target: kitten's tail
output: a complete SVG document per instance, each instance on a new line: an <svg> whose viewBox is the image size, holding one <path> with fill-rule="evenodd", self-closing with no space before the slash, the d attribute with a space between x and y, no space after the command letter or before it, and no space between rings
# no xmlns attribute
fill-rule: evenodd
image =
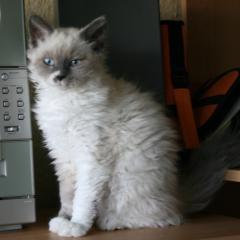
<svg viewBox="0 0 240 240"><path fill-rule="evenodd" d="M183 196L186 204L185 208L186 210L186 214L197 212L205 208L210 202L216 192L220 189L224 182L224 176L227 169L240 166L240 111L232 120L230 125L222 130L219 133L202 143L199 149L192 151L189 161L184 168L181 175L181 183Z"/></svg>

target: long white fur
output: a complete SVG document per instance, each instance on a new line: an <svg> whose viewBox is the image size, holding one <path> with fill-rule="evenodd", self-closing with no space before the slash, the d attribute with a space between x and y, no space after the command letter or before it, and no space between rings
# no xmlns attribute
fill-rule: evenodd
<svg viewBox="0 0 240 240"><path fill-rule="evenodd" d="M66 49L79 34L79 29L71 29L70 37L66 38L66 34L60 31L56 31L45 41L40 42L38 47L29 50L30 68L32 81L36 84L37 100L34 110L39 126L42 131L53 161L60 186L61 209L58 216L50 221L49 226L50 231L56 232L61 236L82 236L86 234L95 221L100 229L110 230L126 228L161 227L180 224L182 219L177 188L178 183L176 165L178 148L177 135L170 121L165 115L163 108L153 100L150 94L139 92L136 87L122 79L115 79L107 73L104 66L91 51L91 47L82 41L83 47L88 60L92 65L92 70L79 75L84 81L77 81L69 87L54 84L53 78L57 73L52 74L45 80L38 70L37 59L42 52L57 48L61 49L64 43Z"/></svg>

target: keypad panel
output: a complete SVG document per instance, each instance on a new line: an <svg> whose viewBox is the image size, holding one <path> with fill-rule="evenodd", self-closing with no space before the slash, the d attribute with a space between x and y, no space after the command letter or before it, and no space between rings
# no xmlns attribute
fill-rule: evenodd
<svg viewBox="0 0 240 240"><path fill-rule="evenodd" d="M4 140L31 139L31 131L30 110L29 87L27 71L26 69L0 69L0 103L0 140Z"/></svg>

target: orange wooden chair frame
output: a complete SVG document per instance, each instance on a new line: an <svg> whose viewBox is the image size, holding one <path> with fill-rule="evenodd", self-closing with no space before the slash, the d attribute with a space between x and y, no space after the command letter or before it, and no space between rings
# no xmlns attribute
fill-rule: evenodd
<svg viewBox="0 0 240 240"><path fill-rule="evenodd" d="M163 69L165 100L168 106L175 105L176 107L178 119L180 130L182 134L185 149L193 149L199 147L199 138L198 134L192 105L190 89L186 84L178 84L174 83L174 77L180 77L186 83L187 79L186 75L182 76L174 76L175 72L173 70L172 62L172 58L175 58L174 53L174 49L171 45L171 36L172 27L173 29L177 24L178 34L178 42L176 47L178 47L177 51L179 54L179 47L183 48L183 55L182 67L184 67L183 71L186 70L186 51L184 33L185 30L182 22L178 21L162 21L161 24L161 35L162 47ZM177 39L173 39L176 43Z"/></svg>

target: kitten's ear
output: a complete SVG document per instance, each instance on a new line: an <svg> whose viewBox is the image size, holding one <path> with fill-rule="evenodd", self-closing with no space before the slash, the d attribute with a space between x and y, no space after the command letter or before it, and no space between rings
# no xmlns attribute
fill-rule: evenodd
<svg viewBox="0 0 240 240"><path fill-rule="evenodd" d="M53 28L45 21L40 17L36 15L34 15L30 17L29 22L30 40L30 42L31 46L36 47L37 45L38 40L43 40L47 36L53 32Z"/></svg>
<svg viewBox="0 0 240 240"><path fill-rule="evenodd" d="M89 43L93 44L92 45L93 50L98 51L98 52L104 49L105 40L106 24L107 24L105 16L100 16L88 24L88 25L84 27L80 34L80 35L83 39Z"/></svg>

